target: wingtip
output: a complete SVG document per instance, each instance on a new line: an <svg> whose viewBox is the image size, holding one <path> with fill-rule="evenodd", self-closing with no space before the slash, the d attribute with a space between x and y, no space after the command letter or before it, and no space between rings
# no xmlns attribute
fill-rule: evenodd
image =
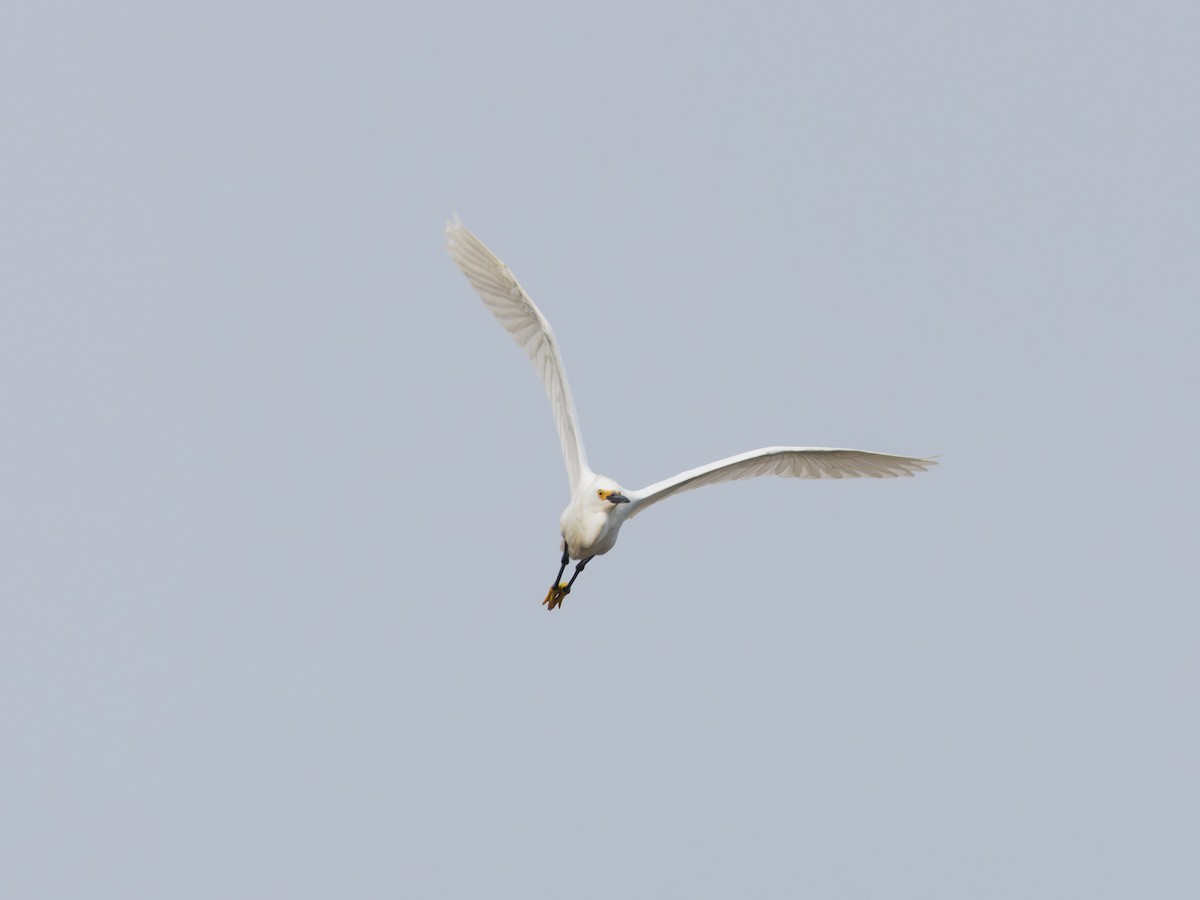
<svg viewBox="0 0 1200 900"><path fill-rule="evenodd" d="M445 249L452 257L457 259L456 250L461 246L462 240L462 234L466 230L456 212L452 212L450 219L446 220L444 233L445 235Z"/></svg>

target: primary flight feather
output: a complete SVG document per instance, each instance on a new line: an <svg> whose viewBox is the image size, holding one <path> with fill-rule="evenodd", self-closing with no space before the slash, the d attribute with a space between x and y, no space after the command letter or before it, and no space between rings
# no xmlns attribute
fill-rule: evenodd
<svg viewBox="0 0 1200 900"><path fill-rule="evenodd" d="M561 516L562 552L560 568L543 603L549 610L559 606L590 559L612 550L623 522L670 495L707 485L767 475L808 479L911 476L937 463L930 459L897 456L861 450L806 447L770 447L735 455L679 474L639 490L624 491L616 482L589 469L577 416L553 329L510 270L456 218L445 226L449 254L498 321L528 355L541 380L553 411L568 476L571 500ZM579 560L571 580L565 583L560 580L570 559Z"/></svg>

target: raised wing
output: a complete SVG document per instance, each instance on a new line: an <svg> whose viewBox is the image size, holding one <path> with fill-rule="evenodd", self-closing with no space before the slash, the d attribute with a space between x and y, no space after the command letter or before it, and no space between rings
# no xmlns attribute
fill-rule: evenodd
<svg viewBox="0 0 1200 900"><path fill-rule="evenodd" d="M572 493L585 475L590 476L576 414L556 340L548 322L508 268L456 218L446 224L447 248L450 256L503 327L526 352L539 376L552 407Z"/></svg>
<svg viewBox="0 0 1200 900"><path fill-rule="evenodd" d="M811 479L872 477L883 478L914 475L937 463L932 459L912 458L852 449L771 447L747 452L692 469L637 491L624 491L631 501L628 516L632 517L647 507L676 493L707 485L763 476L773 476Z"/></svg>

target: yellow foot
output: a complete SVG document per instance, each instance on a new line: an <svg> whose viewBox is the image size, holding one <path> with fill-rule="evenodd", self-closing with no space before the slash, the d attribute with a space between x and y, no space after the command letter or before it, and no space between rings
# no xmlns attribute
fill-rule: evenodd
<svg viewBox="0 0 1200 900"><path fill-rule="evenodd" d="M551 587L546 597L542 602L546 606L549 611L561 605L564 598L569 591L568 585L564 582Z"/></svg>

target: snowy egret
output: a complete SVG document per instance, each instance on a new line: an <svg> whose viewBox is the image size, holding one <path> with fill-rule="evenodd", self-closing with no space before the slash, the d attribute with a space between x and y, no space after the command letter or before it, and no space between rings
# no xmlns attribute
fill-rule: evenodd
<svg viewBox="0 0 1200 900"><path fill-rule="evenodd" d="M541 380L552 407L569 480L571 499L560 518L562 562L543 604L550 610L560 605L590 560L613 549L623 522L670 495L706 485L766 475L812 479L911 476L935 464L932 459L905 457L859 450L810 447L768 447L729 457L676 475L639 490L624 490L615 481L592 471L587 462L576 413L555 337L549 323L508 268L455 217L446 227L448 253L500 323L528 355ZM579 560L569 581L560 581L571 559Z"/></svg>

